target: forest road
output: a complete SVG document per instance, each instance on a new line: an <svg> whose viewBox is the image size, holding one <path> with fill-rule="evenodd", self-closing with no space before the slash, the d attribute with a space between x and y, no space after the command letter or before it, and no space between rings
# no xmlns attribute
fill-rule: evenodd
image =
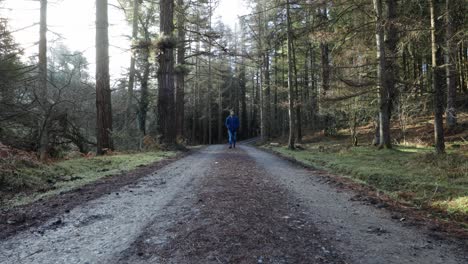
<svg viewBox="0 0 468 264"><path fill-rule="evenodd" d="M83 203L66 214L57 216L41 226L32 228L0 241L0 263L230 263L440 263L468 263L466 244L458 243L429 235L424 231L392 219L389 212L352 200L352 193L342 192L329 185L311 171L250 146L242 145L235 149L229 149L225 146L217 145L207 147L170 164L130 185L121 188L118 193L105 194L99 198Z"/></svg>

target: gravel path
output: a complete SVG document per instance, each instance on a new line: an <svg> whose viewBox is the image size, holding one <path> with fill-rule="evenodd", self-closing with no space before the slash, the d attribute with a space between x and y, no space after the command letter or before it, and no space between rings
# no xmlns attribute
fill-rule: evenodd
<svg viewBox="0 0 468 264"><path fill-rule="evenodd" d="M173 198L177 194L183 192L191 192L192 181L205 175L215 153L209 150L205 150L179 160L144 178L134 185L122 188L119 192L114 192L75 208L67 214L58 216L41 226L22 233L0 242L0 263L48 263L112 263L112 258L129 247L145 228Z"/></svg>
<svg viewBox="0 0 468 264"><path fill-rule="evenodd" d="M311 172L273 155L245 145L234 150L218 145L208 147L168 165L139 180L118 190L87 202L62 215L58 215L44 224L24 231L0 241L0 263L338 263L468 263L466 242L461 241L453 242L428 234L424 231L393 219L388 211L352 201L352 194L338 191Z"/></svg>

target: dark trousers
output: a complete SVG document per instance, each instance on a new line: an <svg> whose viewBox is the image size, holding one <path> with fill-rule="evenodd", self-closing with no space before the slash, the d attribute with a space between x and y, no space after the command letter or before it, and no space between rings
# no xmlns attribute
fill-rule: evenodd
<svg viewBox="0 0 468 264"><path fill-rule="evenodd" d="M229 143L231 145L235 145L236 143L236 139L237 133L236 131L232 131L228 129Z"/></svg>

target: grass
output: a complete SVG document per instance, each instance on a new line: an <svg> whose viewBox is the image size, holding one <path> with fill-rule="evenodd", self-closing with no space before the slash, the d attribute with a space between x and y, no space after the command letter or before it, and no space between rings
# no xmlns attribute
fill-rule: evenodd
<svg viewBox="0 0 468 264"><path fill-rule="evenodd" d="M147 165L166 158L175 156L177 152L149 152L113 155L89 158L79 158L61 161L48 165L43 165L29 166L18 164L13 170L0 172L0 190L5 194L10 194L15 193L10 200L6 202L5 206L15 206L32 202L39 199L57 194L61 192L75 189L107 176L121 173L133 170L140 166Z"/></svg>
<svg viewBox="0 0 468 264"><path fill-rule="evenodd" d="M465 152L450 151L444 155L434 155L432 148L420 148L408 146L397 146L393 149L385 149L379 150L371 146L351 147L343 147L343 142L336 142L331 141L305 145L305 150L290 150L284 147L263 146L286 156L292 157L301 162L314 167L345 175L360 183L366 184L384 192L402 202L411 204L418 207L425 206L441 209L455 219L465 219L468 215L468 158Z"/></svg>

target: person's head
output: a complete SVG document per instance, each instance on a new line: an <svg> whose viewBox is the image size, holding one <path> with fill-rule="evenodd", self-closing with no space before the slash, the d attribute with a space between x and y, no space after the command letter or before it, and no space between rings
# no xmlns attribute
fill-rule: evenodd
<svg viewBox="0 0 468 264"><path fill-rule="evenodd" d="M233 116L234 116L234 111L232 110L230 110L230 115Z"/></svg>

